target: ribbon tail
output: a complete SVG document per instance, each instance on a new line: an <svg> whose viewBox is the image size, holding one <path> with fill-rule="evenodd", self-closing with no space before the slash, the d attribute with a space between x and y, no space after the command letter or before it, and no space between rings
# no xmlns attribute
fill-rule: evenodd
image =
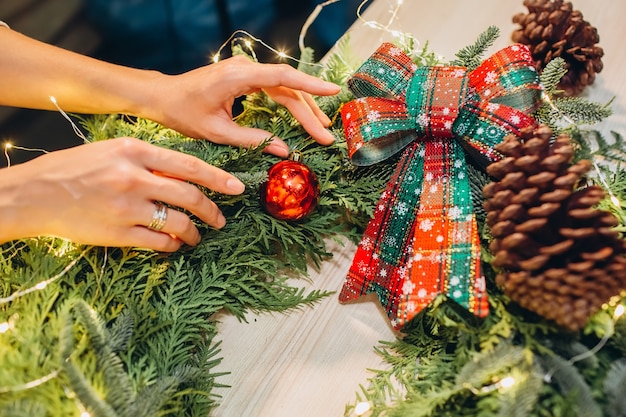
<svg viewBox="0 0 626 417"><path fill-rule="evenodd" d="M345 282L339 296L339 302L348 302L370 293L376 293L380 301L393 324L396 320L399 297L404 291L403 286L408 273L408 262L412 255L411 239L414 233L413 227L423 176L423 158L417 156L423 154L424 143L415 141L405 150L374 211L374 217L370 220L357 249Z"/></svg>
<svg viewBox="0 0 626 417"><path fill-rule="evenodd" d="M440 294L444 294L477 316L482 317L488 315L488 306L485 281L481 268L480 257L480 244L476 221L472 206L468 174L462 146L452 139L428 140L425 145L424 166L425 172L418 212L413 226L412 257L410 261L409 274L403 286L405 291L400 297L397 309L396 327L402 327L427 306Z"/></svg>

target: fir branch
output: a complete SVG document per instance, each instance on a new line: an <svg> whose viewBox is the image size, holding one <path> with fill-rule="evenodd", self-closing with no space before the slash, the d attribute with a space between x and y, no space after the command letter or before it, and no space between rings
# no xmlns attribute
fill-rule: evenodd
<svg viewBox="0 0 626 417"><path fill-rule="evenodd" d="M545 94L551 95L555 93L558 85L562 78L567 72L566 64L564 59L560 57L556 57L549 62L542 71L540 75L540 82L544 89Z"/></svg>
<svg viewBox="0 0 626 417"><path fill-rule="evenodd" d="M626 398L623 393L623 387L626 386L626 359L622 358L612 364L607 374L603 385L605 394L607 398L607 407L606 405L607 416L612 417L617 417L626 415Z"/></svg>
<svg viewBox="0 0 626 417"><path fill-rule="evenodd" d="M474 44L465 47L455 54L456 58L450 62L450 65L455 65L467 67L469 71L476 68L482 63L482 56L489 47L492 46L499 36L500 32L499 28L495 26L490 26L488 29L481 33Z"/></svg>
<svg viewBox="0 0 626 417"><path fill-rule="evenodd" d="M511 372L511 376L515 382L513 386L507 389L502 390L497 394L499 406L498 417L526 417L532 415L532 411L534 410L541 393L543 382L540 371L536 365L529 368L523 369L514 368Z"/></svg>
<svg viewBox="0 0 626 417"><path fill-rule="evenodd" d="M556 132L560 132L564 130L570 130L579 126L599 123L611 115L612 111L610 106L611 102L603 104L591 101L582 97L559 97L550 99L538 109L535 115L538 122L547 124Z"/></svg>
<svg viewBox="0 0 626 417"><path fill-rule="evenodd" d="M463 387L468 386L474 389L478 389L485 385L489 385L494 381L494 377L505 375L510 369L530 369L530 364L527 360L526 352L523 349L506 342L502 342L493 349L488 351L484 351L479 354L472 360L466 363L461 369L456 378L456 384Z"/></svg>
<svg viewBox="0 0 626 417"><path fill-rule="evenodd" d="M345 85L347 80L356 70L363 61L355 56L351 47L350 46L350 35L345 35L336 43L331 52L326 58L324 62L324 68L320 74L320 77L325 80L340 85Z"/></svg>
<svg viewBox="0 0 626 417"><path fill-rule="evenodd" d="M575 160L586 159L592 161L598 161L605 165L626 164L626 154L624 151L625 141L623 136L616 132L612 132L613 139L606 139L598 130L590 130L574 129L569 132L576 152Z"/></svg>
<svg viewBox="0 0 626 417"><path fill-rule="evenodd" d="M297 69L310 75L318 76L322 70L322 66L315 61L314 53L314 49L309 47L305 47L300 56L298 64Z"/></svg>
<svg viewBox="0 0 626 417"><path fill-rule="evenodd" d="M547 355L540 358L543 367L548 370L553 380L559 387L563 394L567 396L572 393L571 398L575 398L575 407L579 416L592 417L601 417L602 413L592 394L591 389L574 365L557 355Z"/></svg>

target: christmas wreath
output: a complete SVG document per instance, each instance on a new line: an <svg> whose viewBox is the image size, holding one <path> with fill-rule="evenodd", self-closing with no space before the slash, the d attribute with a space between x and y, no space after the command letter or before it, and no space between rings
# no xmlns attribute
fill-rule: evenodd
<svg viewBox="0 0 626 417"><path fill-rule="evenodd" d="M207 191L231 221L219 231L202 225L203 243L168 256L135 248L84 247L52 238L26 239L5 244L0 249L0 267L3 276L0 298L0 407L3 416L91 415L102 416L208 415L219 402L212 390L221 383L215 368L220 359L216 313L224 311L242 318L247 311L284 311L314 302L331 294L294 287L290 278L306 276L307 268L329 259L327 239L344 237L361 244L340 298L344 301L374 291L403 335L376 348L389 367L376 371L345 414L397 416L465 415L524 416L569 415L624 416L626 401L620 390L626 381L626 320L618 320L624 309L625 272L622 201L626 198L626 173L621 169L623 137L617 133L609 140L586 126L601 121L611 113L607 105L564 94L588 85L600 68L598 47L582 44L576 28L592 34L582 19L560 2L526 2L533 17L515 17L524 28L516 36L520 51L507 50L494 61L481 57L499 34L491 27L444 66L428 48L416 49L414 39L406 35L364 64L351 60L345 39L321 66L314 62L311 49L300 57L300 69L346 87L338 96L318 99L321 107L332 119L336 143L325 148L315 144L286 110L259 92L246 97L238 123L268 130L287 141L305 165L280 166L306 188L305 199L289 214L289 185L275 182L272 173L279 161L258 149L231 148L189 139L145 119L134 120L114 115L82 120L92 141L128 135L196 156L237 175L247 186L243 196L224 196ZM431 232L439 223L460 231L444 246L424 247L414 233ZM413 129L405 153L387 151L388 136ZM554 47L559 53L545 54L549 26L574 45ZM564 77L569 65L565 52L577 62L587 61L579 81ZM403 71L402 82L373 78L380 69ZM436 293L406 271L427 271ZM453 273L429 270L422 262L430 256L430 264L448 264ZM450 94L432 93L432 87L464 82ZM591 145L598 146L608 164L595 164ZM410 96L421 100L421 107L393 100ZM502 90L499 98L481 103L496 88ZM427 193L443 183L449 185L445 193ZM491 131L499 133L488 143L480 141ZM385 91L383 98L369 99L373 91ZM377 163L354 164L355 156ZM460 146L451 143L460 137L468 141ZM417 165L415 178L404 174ZM401 244L390 238L409 235ZM375 276L360 276L375 267ZM435 233L429 243L442 243ZM431 145L417 138L435 138ZM405 221L414 214L420 221Z"/></svg>

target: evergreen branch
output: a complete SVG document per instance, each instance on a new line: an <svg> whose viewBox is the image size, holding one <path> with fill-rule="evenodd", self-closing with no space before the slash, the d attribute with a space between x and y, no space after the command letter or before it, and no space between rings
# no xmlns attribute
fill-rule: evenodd
<svg viewBox="0 0 626 417"><path fill-rule="evenodd" d="M477 355L473 360L469 361L459 372L456 379L456 384L460 386L468 386L476 388L491 384L495 377L506 373L513 368L524 369L528 369L530 365L526 358L526 352L522 349L506 342L502 342L492 350L483 352Z"/></svg>
<svg viewBox="0 0 626 417"><path fill-rule="evenodd" d="M540 82L544 89L544 93L550 95L554 94L558 85L562 78L567 72L566 64L564 59L560 57L556 57L547 63L545 67L542 71L540 75Z"/></svg>
<svg viewBox="0 0 626 417"><path fill-rule="evenodd" d="M542 390L543 382L541 375L537 366L533 366L526 372L522 372L518 369L514 369L510 372L515 383L512 387L502 390L497 394L499 406L498 417L525 417L530 416L538 400Z"/></svg>
<svg viewBox="0 0 626 417"><path fill-rule="evenodd" d="M470 71L476 68L481 64L483 55L488 48L494 44L500 34L499 28L495 26L490 26L487 30L481 33L474 44L465 47L455 54L456 58L450 62L450 65L454 65L466 67Z"/></svg>
<svg viewBox="0 0 626 417"><path fill-rule="evenodd" d="M624 151L625 142L623 136L615 132L612 132L613 140L609 140L596 130L587 130L575 129L569 132L576 152L576 160L585 159L592 161L598 160L606 164L626 164L626 154Z"/></svg>
<svg viewBox="0 0 626 417"><path fill-rule="evenodd" d="M626 398L623 394L623 387L626 386L626 359L622 358L612 364L607 374L603 385L605 394L607 398L607 405L606 409L608 417L617 417L626 415Z"/></svg>
<svg viewBox="0 0 626 417"><path fill-rule="evenodd" d="M549 369L552 376L552 380L557 384L564 395L572 394L572 398L575 398L575 406L577 410L577 415L588 417L599 417L603 414L594 398L590 388L573 364L557 355L547 355L540 358L542 364L545 369Z"/></svg>
<svg viewBox="0 0 626 417"><path fill-rule="evenodd" d="M340 85L345 85L347 80L356 70L362 61L354 55L352 50L350 47L350 35L345 35L336 43L331 54L328 55L324 62L324 68L319 76L325 80Z"/></svg>
<svg viewBox="0 0 626 417"><path fill-rule="evenodd" d="M321 65L315 61L314 53L314 49L309 47L305 47L300 56L298 64L297 69L310 75L318 76L322 69Z"/></svg>

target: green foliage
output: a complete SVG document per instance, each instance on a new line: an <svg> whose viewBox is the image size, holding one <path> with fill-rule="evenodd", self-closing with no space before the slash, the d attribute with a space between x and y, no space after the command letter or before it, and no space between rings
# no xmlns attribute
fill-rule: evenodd
<svg viewBox="0 0 626 417"><path fill-rule="evenodd" d="M455 65L467 67L470 71L478 67L482 61L482 57L486 50L496 41L499 36L500 32L499 28L495 26L490 26L487 30L481 33L474 44L465 47L455 54L456 58L450 62L451 65Z"/></svg>
<svg viewBox="0 0 626 417"><path fill-rule="evenodd" d="M547 124L556 132L575 129L582 125L595 124L600 122L610 116L612 113L610 106L610 102L605 104L589 101L588 99L580 97L554 97L548 100L536 111L536 119L541 123Z"/></svg>
<svg viewBox="0 0 626 417"><path fill-rule="evenodd" d="M131 248L80 247L54 238L27 239L0 245L0 323L7 323L10 329L0 336L0 414L6 416L76 415L84 409L94 416L207 416L219 401L211 391L220 384L215 367L220 361L219 330L213 314L224 310L244 321L246 312L284 311L312 304L329 293L295 287L291 278L306 278L307 270L330 258L325 239L343 237L357 242L394 167L397 157L372 167L355 167L349 162L339 114L340 106L353 97L346 88L337 96L318 99L321 107L333 122L331 130L337 140L332 146L317 146L290 113L262 93L249 94L236 121L242 125L264 129L286 141L318 175L321 192L318 208L310 217L296 222L277 221L263 210L257 195L269 167L279 159L262 152L267 143L251 149L227 147L190 139L150 121L116 116L97 116L82 121L92 141L130 135L164 147L188 153L237 175L247 186L242 196L222 195L204 190L220 207L229 221L223 229L215 230L197 221L203 237L200 245L167 255ZM483 242L483 267L487 278L491 312L485 319L478 319L441 296L403 329L404 335L375 348L388 366L374 372L355 400L370 402L373 416L517 416L624 415L625 404L620 390L626 379L626 320L614 324L608 310L599 312L581 334L569 334L514 304L496 286L488 248L490 234L485 222L482 188L490 179L481 169L470 165L471 193ZM606 118L608 106L588 106L584 101L551 99L554 106L537 113L574 137L578 159L602 156L613 161L622 161L623 137L615 132L613 142L578 126ZM344 37L318 76L342 85L357 67ZM499 32L491 27L472 45L460 51L453 63L474 69ZM618 164L610 169L600 164L600 174L620 202L626 201L626 173ZM420 51L412 37L402 38L398 41L419 66L439 63L426 44ZM549 94L554 96L563 69L557 61L543 76ZM301 70L318 74L311 49L303 51ZM611 203L610 209L623 221L623 210ZM562 125L563 116L574 122Z"/></svg>
<svg viewBox="0 0 626 417"><path fill-rule="evenodd" d="M610 178L620 172L615 170L615 165L621 165L626 163L626 154L624 151L625 141L623 135L616 132L612 132L612 138L608 139L600 132L596 130L592 130L572 129L569 133L575 146L576 154L576 159L586 159L599 164L610 166L608 173L611 174L605 178Z"/></svg>
<svg viewBox="0 0 626 417"><path fill-rule="evenodd" d="M626 416L626 398L623 394L623 387L626 386L626 359L622 359L612 364L604 383L604 389L607 396L608 403L607 406L607 416L611 417Z"/></svg>
<svg viewBox="0 0 626 417"><path fill-rule="evenodd" d="M237 123L264 129L281 138L302 154L305 163L317 173L321 188L318 207L311 216L296 222L280 221L266 214L257 195L268 168L279 159L262 152L267 143L249 149L228 147L188 138L148 120L114 116L95 116L82 121L92 141L128 135L165 147L193 155L237 175L246 185L245 193L236 197L203 190L218 204L229 221L223 229L215 230L198 221L203 243L167 256L150 251L127 248L82 248L58 239L29 239L0 246L1 296L7 300L0 305L0 321L14 323L14 329L0 336L0 415L75 415L83 408L95 416L158 416L173 415L206 416L218 402L212 391L221 376L213 370L220 360L217 323L211 317L223 310L243 319L248 311L284 311L312 304L330 293L321 290L307 291L294 285L291 278L306 278L307 270L331 256L326 247L327 237L358 239L393 166L393 161L371 168L355 168L349 163L338 114L339 108L351 95L346 91L335 97L320 100L321 107L334 121L332 131L339 141L327 148L316 145L290 113L262 93L248 95ZM339 83L348 72L344 59L332 59L324 75ZM303 58L309 72L316 70L309 50ZM43 290L30 290L45 279L51 282ZM22 295L6 299L17 291L27 291Z"/></svg>
<svg viewBox="0 0 626 417"><path fill-rule="evenodd" d="M566 64L564 58L558 57L551 60L542 71L540 75L540 81L544 89L545 93L551 95L558 92L557 87L559 83L562 78L567 72Z"/></svg>

